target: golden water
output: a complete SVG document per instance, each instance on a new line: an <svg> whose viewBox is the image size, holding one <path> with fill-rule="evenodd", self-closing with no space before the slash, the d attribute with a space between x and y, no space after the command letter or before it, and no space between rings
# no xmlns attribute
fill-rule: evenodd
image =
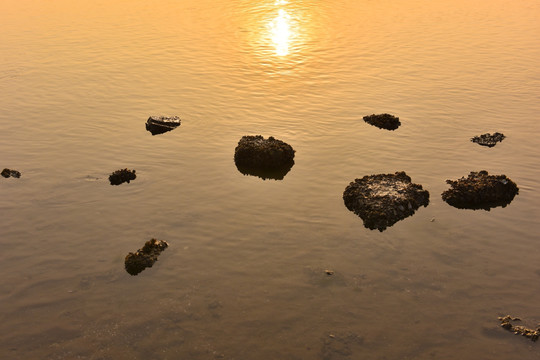
<svg viewBox="0 0 540 360"><path fill-rule="evenodd" d="M497 316L508 314L540 323L540 232L538 143L540 103L540 5L539 1L345 0L340 1L304 0L169 0L71 1L3 0L0 6L0 166L21 170L21 179L0 179L0 266L0 359L538 359L540 345L499 328ZM382 232L369 230L343 205L342 194L349 182L365 175L404 171L431 193L429 206ZM485 211L458 210L441 201L446 182L482 169L512 178L521 190L510 206ZM295 165L281 182L242 175L233 162L234 148L243 134L278 137L296 148ZM124 257L154 236L171 244L152 268L132 277L123 268ZM179 115L183 124L172 132L152 137L143 124L150 115ZM362 116L386 112L399 116L403 125L393 133L367 125ZM491 150L472 143L470 137L499 130L508 137ZM126 167L137 169L137 180L115 187L106 179L113 170Z"/></svg>

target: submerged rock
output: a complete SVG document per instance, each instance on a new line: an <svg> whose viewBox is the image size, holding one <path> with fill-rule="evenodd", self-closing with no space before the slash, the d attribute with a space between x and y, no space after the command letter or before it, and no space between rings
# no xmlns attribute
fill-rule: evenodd
<svg viewBox="0 0 540 360"><path fill-rule="evenodd" d="M480 209L489 210L494 207L500 206L504 207L509 204L518 193L519 189L515 183L504 175L489 175L487 171L483 170L479 172L471 172L467 178L463 177L457 180L449 180L445 181L452 187L442 193L442 199L451 205L457 208L468 209Z"/></svg>
<svg viewBox="0 0 540 360"><path fill-rule="evenodd" d="M180 118L177 116L170 117L160 116L150 116L146 123L146 129L154 135L161 134L172 130L179 126L181 122Z"/></svg>
<svg viewBox="0 0 540 360"><path fill-rule="evenodd" d="M501 142L505 137L505 135L501 133L497 132L496 131L493 135L489 133L484 134L471 138L471 141L480 145L489 147L493 147L498 143L496 142Z"/></svg>
<svg viewBox="0 0 540 360"><path fill-rule="evenodd" d="M383 114L373 114L368 116L364 116L363 118L365 122L371 125L378 127L382 129L390 130L394 130L398 128L401 124L398 117L396 117L390 114L385 113Z"/></svg>
<svg viewBox="0 0 540 360"><path fill-rule="evenodd" d="M382 231L403 219L414 214L417 209L421 206L427 206L429 203L429 192L423 189L421 185L411 183L411 178L404 172L397 172L394 174L382 174L366 176L360 179L356 179L347 186L343 194L344 201L347 208L363 219L365 227Z"/></svg>
<svg viewBox="0 0 540 360"><path fill-rule="evenodd" d="M157 240L153 238L145 243L145 245L134 253L129 252L125 259L125 268L127 272L131 275L136 275L138 274L148 267L152 267L154 263L158 260L157 258L164 249L168 247L168 243L165 241Z"/></svg>
<svg viewBox="0 0 540 360"><path fill-rule="evenodd" d="M130 170L126 168L127 169L124 169L118 170L114 172L109 176L109 180L111 185L119 185L125 182L130 183L130 181L135 179L136 177L135 170Z"/></svg>
<svg viewBox="0 0 540 360"><path fill-rule="evenodd" d="M20 178L21 174L19 171L11 169L6 168L5 167L1 173L1 177L2 176L5 178L13 177L16 178Z"/></svg>
<svg viewBox="0 0 540 360"><path fill-rule="evenodd" d="M521 321L521 319L516 317L511 317L510 315L506 315L506 316L497 318L501 321L500 326L512 332L516 335L521 335L527 337L533 341L537 341L540 336L540 326L538 326L534 329L528 328L524 326L512 324L512 321Z"/></svg>
<svg viewBox="0 0 540 360"><path fill-rule="evenodd" d="M288 173L294 164L294 157L295 151L289 144L271 137L265 139L260 135L255 136L243 136L240 140L235 150L234 160L237 167L241 173L260 177L264 179L270 178L280 180Z"/></svg>

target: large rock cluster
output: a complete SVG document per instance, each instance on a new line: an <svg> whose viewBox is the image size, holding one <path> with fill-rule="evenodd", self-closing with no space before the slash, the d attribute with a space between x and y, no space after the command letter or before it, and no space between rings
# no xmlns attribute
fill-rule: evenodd
<svg viewBox="0 0 540 360"><path fill-rule="evenodd" d="M487 133L471 138L471 141L480 145L489 147L493 147L498 143L496 142L501 142L505 137L505 135L501 133L497 132L493 134Z"/></svg>
<svg viewBox="0 0 540 360"><path fill-rule="evenodd" d="M243 136L235 149L234 159L238 170L244 174L258 176L264 179L270 178L278 180L282 179L290 170L294 164L294 158L295 150L288 144L272 137L265 139L260 135L255 136Z"/></svg>
<svg viewBox="0 0 540 360"><path fill-rule="evenodd" d="M451 205L457 208L470 209L483 209L488 210L493 207L500 206L504 207L509 204L518 193L519 190L515 182L503 175L489 175L487 171L483 170L478 172L472 172L466 177L456 180L449 180L445 181L452 187L442 193L442 199Z"/></svg>
<svg viewBox="0 0 540 360"><path fill-rule="evenodd" d="M181 122L180 118L177 116L168 117L164 116L150 116L146 123L146 129L154 135L161 134L172 130L179 126Z"/></svg>
<svg viewBox="0 0 540 360"><path fill-rule="evenodd" d="M130 183L130 181L135 179L136 177L135 170L130 170L126 168L127 169L121 169L114 172L109 176L109 180L111 185L119 185L125 182Z"/></svg>
<svg viewBox="0 0 540 360"><path fill-rule="evenodd" d="M427 206L429 203L429 191L423 190L422 186L411 182L411 178L404 172L397 172L394 174L382 174L366 176L360 179L356 179L347 186L343 194L344 201L347 208L363 219L365 227L382 231L388 227L405 218L414 214L417 209L421 206Z"/></svg>
<svg viewBox="0 0 540 360"><path fill-rule="evenodd" d="M153 238L145 243L145 245L134 253L129 252L125 259L125 268L127 272L131 275L136 275L138 274L148 267L152 267L154 263L158 260L157 258L164 249L168 247L168 243L165 241L157 240Z"/></svg>
<svg viewBox="0 0 540 360"><path fill-rule="evenodd" d="M368 116L364 116L363 119L368 124L378 127L382 129L390 130L394 130L398 128L401 124L398 117L394 116L390 114L385 113L383 114L373 114Z"/></svg>

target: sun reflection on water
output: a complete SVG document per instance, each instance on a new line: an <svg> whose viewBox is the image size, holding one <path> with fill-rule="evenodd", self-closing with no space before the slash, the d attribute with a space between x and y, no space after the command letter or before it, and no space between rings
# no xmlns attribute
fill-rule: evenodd
<svg viewBox="0 0 540 360"><path fill-rule="evenodd" d="M276 49L276 54L280 56L284 56L289 54L289 47L292 36L291 25L291 18L289 14L283 9L279 9L278 16L272 20L269 26L270 28L272 41Z"/></svg>

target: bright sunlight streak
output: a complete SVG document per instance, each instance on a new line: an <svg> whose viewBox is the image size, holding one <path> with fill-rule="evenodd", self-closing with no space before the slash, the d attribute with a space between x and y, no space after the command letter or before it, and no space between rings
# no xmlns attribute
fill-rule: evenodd
<svg viewBox="0 0 540 360"><path fill-rule="evenodd" d="M289 44L291 36L291 32L290 25L291 21L290 17L286 11L282 9L280 9L277 16L270 24L271 35L272 41L276 48L276 54L280 56L286 56L289 52Z"/></svg>

